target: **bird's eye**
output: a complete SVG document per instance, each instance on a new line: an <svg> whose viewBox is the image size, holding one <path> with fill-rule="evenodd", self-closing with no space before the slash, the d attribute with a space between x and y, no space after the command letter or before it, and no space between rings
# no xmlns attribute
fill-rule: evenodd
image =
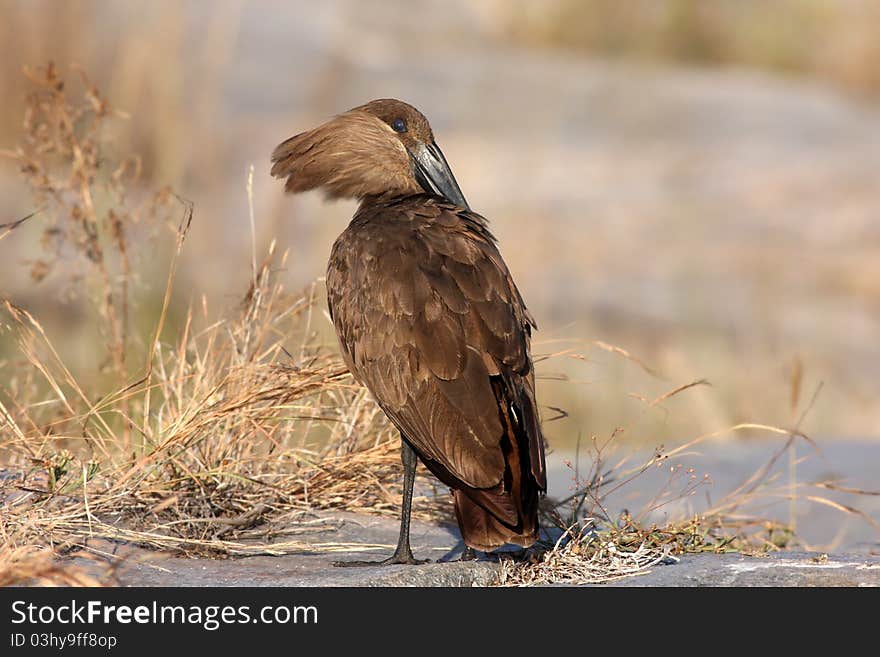
<svg viewBox="0 0 880 657"><path fill-rule="evenodd" d="M394 120L391 124L392 129L396 132L403 133L407 131L407 127L406 123L403 119L399 118Z"/></svg>

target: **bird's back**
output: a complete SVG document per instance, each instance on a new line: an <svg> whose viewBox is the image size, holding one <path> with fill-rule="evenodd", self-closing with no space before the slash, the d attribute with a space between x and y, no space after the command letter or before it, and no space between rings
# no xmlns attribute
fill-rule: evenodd
<svg viewBox="0 0 880 657"><path fill-rule="evenodd" d="M487 551L508 542L529 546L536 539L538 497L546 488L544 450L534 393L534 374L530 354L530 333L534 324L482 218L431 195L415 195L388 201L365 199L350 225L334 244L327 275L328 300L343 356L355 377L370 389L375 398L428 468L454 491L459 521L466 543Z"/></svg>

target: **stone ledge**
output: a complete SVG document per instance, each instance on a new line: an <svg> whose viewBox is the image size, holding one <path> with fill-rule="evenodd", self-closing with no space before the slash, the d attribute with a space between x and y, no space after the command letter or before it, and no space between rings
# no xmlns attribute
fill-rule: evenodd
<svg viewBox="0 0 880 657"><path fill-rule="evenodd" d="M226 559L180 558L130 546L115 549L119 559L110 584L124 586L274 586L283 587L306 586L437 586L454 587L491 585L497 580L499 565L492 561L437 563L455 556L460 543L456 528L415 521L412 527L413 550L417 558L431 558L436 562L418 566L387 566L340 568L333 565L336 560L380 559L392 553L399 526L394 518L365 516L347 513L322 514L329 522L327 528L309 534L309 542L340 544L341 551L317 551L278 556L262 555ZM880 586L880 555L862 554L822 555L799 552L784 552L761 557L751 557L735 554L703 554L687 555L652 568L643 574L609 583L604 586L730 587L738 586ZM92 560L75 558L66 560L101 576L100 567ZM365 546L359 552L345 546Z"/></svg>

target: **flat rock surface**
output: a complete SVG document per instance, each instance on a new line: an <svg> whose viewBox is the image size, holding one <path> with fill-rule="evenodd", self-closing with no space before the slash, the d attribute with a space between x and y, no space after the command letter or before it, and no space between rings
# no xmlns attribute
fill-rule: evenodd
<svg viewBox="0 0 880 657"><path fill-rule="evenodd" d="M814 586L831 587L880 586L880 558L861 554L843 555L826 555L818 553L792 552L783 552L761 557L751 557L735 554L700 554L683 556L676 564L655 566L644 574L611 583L616 586L732 587L753 586L784 587L789 586Z"/></svg>
<svg viewBox="0 0 880 657"><path fill-rule="evenodd" d="M327 521L325 529L309 532L303 540L314 546L314 551L306 550L291 554L273 555L269 554L223 559L177 557L129 546L117 546L112 552L117 556L109 584L124 586L456 586L489 585L495 580L498 566L493 562L437 562L441 560L456 559L461 549L459 534L451 527L416 521L411 525L411 542L416 559L431 559L432 563L415 566L374 566L341 568L334 565L336 561L380 560L392 554L397 540L399 525L396 519L343 513L334 513L320 516ZM74 558L72 562L102 579L103 564L90 559ZM104 545L99 548L104 554L112 551ZM267 552L273 549L273 543L266 543Z"/></svg>
<svg viewBox="0 0 880 657"><path fill-rule="evenodd" d="M391 553L397 536L397 522L392 518L363 516L347 513L335 513L321 517L327 521L326 527L310 533L307 540L315 546L314 551L277 555L266 554L225 559L181 558L129 546L100 546L101 553L115 552L111 577L101 562L76 556L68 561L88 570L111 585L128 586L484 586L496 583L499 565L488 559L475 562L447 562L457 557L461 546L456 528L415 521L412 528L412 542L416 558L431 558L434 562L418 566L377 566L342 568L334 566L335 561L382 559ZM880 586L880 556L866 551L839 555L799 552L782 552L763 557L751 557L735 554L716 555L712 554L687 555L653 567L642 574L613 582L609 586Z"/></svg>

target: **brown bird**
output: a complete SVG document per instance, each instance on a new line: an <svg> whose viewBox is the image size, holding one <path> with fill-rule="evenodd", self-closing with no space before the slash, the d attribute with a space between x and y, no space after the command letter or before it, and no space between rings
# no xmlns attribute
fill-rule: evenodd
<svg viewBox="0 0 880 657"><path fill-rule="evenodd" d="M382 99L357 107L314 129L287 139L273 151L271 175L285 179L288 193L322 188L329 198L357 198L361 203L351 223L333 245L326 277L329 307L344 359L355 378L367 387L401 434L404 481L400 536L394 555L382 563L417 563L410 549L409 526L416 457L453 492L458 523L466 546L464 558L474 558L473 548L488 552L507 543L528 547L538 538L538 497L546 491L544 447L535 398L533 365L530 354L530 331L536 327L499 252L485 218L471 211L422 113L400 100Z"/></svg>

